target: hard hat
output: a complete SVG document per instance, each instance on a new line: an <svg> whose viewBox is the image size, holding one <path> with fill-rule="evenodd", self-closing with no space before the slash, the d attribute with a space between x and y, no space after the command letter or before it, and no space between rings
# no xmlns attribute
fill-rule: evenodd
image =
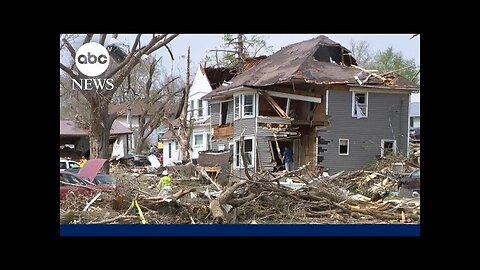
<svg viewBox="0 0 480 270"><path fill-rule="evenodd" d="M168 175L167 169L166 171L165 169L162 173L162 175Z"/></svg>

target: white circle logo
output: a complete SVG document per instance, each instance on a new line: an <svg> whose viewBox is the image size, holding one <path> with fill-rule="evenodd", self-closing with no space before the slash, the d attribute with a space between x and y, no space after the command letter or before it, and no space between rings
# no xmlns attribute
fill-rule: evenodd
<svg viewBox="0 0 480 270"><path fill-rule="evenodd" d="M100 44L95 42L91 42L85 44L80 47L76 53L75 59L75 63L80 72L88 76L96 76L100 75L104 73L108 67L110 62L110 57L108 52L106 48Z"/></svg>

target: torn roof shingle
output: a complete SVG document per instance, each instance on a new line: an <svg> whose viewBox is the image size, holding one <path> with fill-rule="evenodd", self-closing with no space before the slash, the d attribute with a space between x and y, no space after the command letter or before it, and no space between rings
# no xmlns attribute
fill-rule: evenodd
<svg viewBox="0 0 480 270"><path fill-rule="evenodd" d="M356 61L350 54L349 50L325 36L321 35L315 38L289 45L283 48L260 62L255 66L232 79L231 84L225 86L221 86L203 97L203 99L213 98L239 86L256 87L262 87L290 82L294 79L303 79L306 83L325 84L357 84L354 76L358 74L360 70L351 66L356 65ZM379 79L372 77L367 81L367 84L382 84L392 87L396 86L408 88L415 88L419 86L407 80L389 80L390 84L383 82ZM403 85L399 85L400 81Z"/></svg>

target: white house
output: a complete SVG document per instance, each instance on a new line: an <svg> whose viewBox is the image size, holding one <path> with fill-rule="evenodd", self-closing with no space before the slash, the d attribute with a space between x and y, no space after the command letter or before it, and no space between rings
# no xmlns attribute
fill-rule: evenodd
<svg viewBox="0 0 480 270"><path fill-rule="evenodd" d="M197 160L199 156L199 151L203 151L211 149L211 135L213 134L210 113L210 107L209 103L201 98L226 81L230 80L235 74L233 69L225 68L205 68L201 65L199 65L190 89L188 100L188 119L194 118L192 135L190 139L190 157ZM180 161L178 144L173 135L169 130L161 139L164 146L164 165L168 166L175 162ZM219 124L214 122L214 125Z"/></svg>
<svg viewBox="0 0 480 270"><path fill-rule="evenodd" d="M128 147L133 150L137 147L139 123L142 112L145 105L141 101L137 101L130 104L126 103L118 104L109 104L109 113L120 112L120 116L116 120L124 126L132 130L134 132L128 136ZM161 125L153 131L146 142L147 145L157 145L159 140L167 130L163 125ZM145 118L145 122L148 122L154 111L158 108L155 106L150 109ZM154 105L160 105L158 103Z"/></svg>
<svg viewBox="0 0 480 270"><path fill-rule="evenodd" d="M209 120L210 118L209 105L207 101L203 101L199 98L213 90L206 75L205 70L201 64L197 70L197 71L191 86L188 99L189 99L187 120L193 117L194 121L192 135L190 143L191 148L190 153L190 157L193 159L198 159L198 152L209 149L210 133L211 135L210 128L211 129ZM179 147L172 133L169 131L162 137L164 148L164 165L166 166L170 165L174 162L180 162Z"/></svg>

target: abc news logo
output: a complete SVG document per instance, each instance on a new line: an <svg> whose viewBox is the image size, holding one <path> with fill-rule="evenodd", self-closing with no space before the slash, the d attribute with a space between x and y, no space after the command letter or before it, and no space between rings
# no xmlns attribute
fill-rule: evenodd
<svg viewBox="0 0 480 270"><path fill-rule="evenodd" d="M75 63L79 71L83 74L90 77L95 77L104 73L107 69L110 63L110 57L108 51L103 45L95 42L91 42L83 45L77 51L75 58ZM107 79L88 78L78 80L72 79L72 88L82 90L113 90L113 79Z"/></svg>

